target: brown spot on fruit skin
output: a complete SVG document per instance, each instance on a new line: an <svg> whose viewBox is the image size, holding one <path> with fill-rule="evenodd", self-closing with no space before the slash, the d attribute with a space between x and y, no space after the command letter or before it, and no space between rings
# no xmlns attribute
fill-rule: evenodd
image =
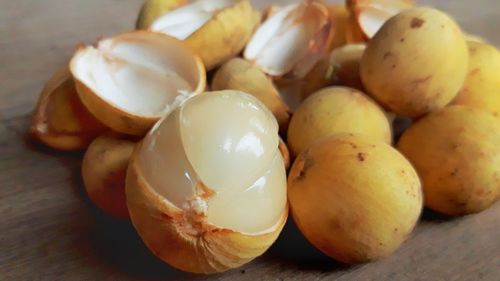
<svg viewBox="0 0 500 281"><path fill-rule="evenodd" d="M389 51L385 53L384 52L383 59L385 60L391 56L395 55L391 52Z"/></svg>
<svg viewBox="0 0 500 281"><path fill-rule="evenodd" d="M357 155L358 160L361 161L361 162L365 160L366 156L364 153L359 152Z"/></svg>
<svg viewBox="0 0 500 281"><path fill-rule="evenodd" d="M411 20L410 27L414 29L416 28L420 28L425 22L425 21L419 18L415 17Z"/></svg>

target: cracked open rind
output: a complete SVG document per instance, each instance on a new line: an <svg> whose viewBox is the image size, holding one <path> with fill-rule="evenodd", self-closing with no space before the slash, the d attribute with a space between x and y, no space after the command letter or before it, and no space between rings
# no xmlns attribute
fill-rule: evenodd
<svg viewBox="0 0 500 281"><path fill-rule="evenodd" d="M269 16L267 20L258 28L250 40L244 52L244 58L259 66L266 74L277 77L286 76L300 78L305 76L314 66L319 59L328 51L332 37L331 18L329 14L328 7L321 1L316 1L307 1L297 4L292 4L281 8Z"/></svg>
<svg viewBox="0 0 500 281"><path fill-rule="evenodd" d="M260 12L256 11L248 0L199 0L168 13L154 21L150 28L152 31L164 33L185 41L187 45L197 52L208 70L212 69L241 52L260 22L261 18Z"/></svg>
<svg viewBox="0 0 500 281"><path fill-rule="evenodd" d="M376 33L388 19L404 10L409 9L415 6L414 2L411 0L346 0L346 5L350 11L351 15L350 20L350 30L348 34L348 42L353 43L366 41L372 38Z"/></svg>
<svg viewBox="0 0 500 281"><path fill-rule="evenodd" d="M187 0L147 0L143 5L139 13L136 23L136 29L148 29L155 20L168 12L186 4L187 4Z"/></svg>
<svg viewBox="0 0 500 281"><path fill-rule="evenodd" d="M33 115L30 130L30 135L37 140L46 145L55 149L69 151L85 149L91 142L94 138L107 129L104 125L95 118L83 105L78 97L72 77L68 67L64 67L55 73L46 84L42 92Z"/></svg>
<svg viewBox="0 0 500 281"><path fill-rule="evenodd" d="M286 195L286 180L285 163L279 148L278 126L272 114L254 97L238 91L208 92L191 99L163 119L146 137L135 151L127 174L126 189L127 203L133 225L150 250L165 262L181 270L199 273L219 272L240 266L263 253L274 242L284 225L288 214Z"/></svg>
<svg viewBox="0 0 500 281"><path fill-rule="evenodd" d="M192 96L204 91L206 84L206 73L200 58L180 41L176 39L163 34L145 31L134 31L99 41L97 47L90 46L80 47L71 60L70 67L80 99L89 111L100 121L117 132L140 136L145 134L161 117L177 107L182 102Z"/></svg>

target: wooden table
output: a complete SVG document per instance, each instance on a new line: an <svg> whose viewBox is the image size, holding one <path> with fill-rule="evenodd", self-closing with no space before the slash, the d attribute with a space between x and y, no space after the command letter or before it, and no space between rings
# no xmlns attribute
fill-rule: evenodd
<svg viewBox="0 0 500 281"><path fill-rule="evenodd" d="M83 191L79 174L81 155L55 152L28 142L25 136L30 120L30 115L43 84L55 70L66 63L79 42L90 42L99 35L110 35L132 28L141 0L0 0L0 280L168 280L175 279L214 280L398 280L500 280L500 203L477 215L453 219L448 219L427 211L410 240L392 256L378 262L352 267L340 265L320 254L305 241L290 220L276 244L263 256L242 268L218 275L204 276L181 273L162 263L150 254L128 223L114 221L103 215L90 204ZM422 1L432 3L454 15L466 31L480 35L500 47L500 0ZM261 8L266 1L258 3Z"/></svg>

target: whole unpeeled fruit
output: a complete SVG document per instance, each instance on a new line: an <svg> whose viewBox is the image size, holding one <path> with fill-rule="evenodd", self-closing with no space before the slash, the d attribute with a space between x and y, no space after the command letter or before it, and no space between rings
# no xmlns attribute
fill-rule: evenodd
<svg viewBox="0 0 500 281"><path fill-rule="evenodd" d="M395 251L409 235L418 220L422 207L421 185L417 174L409 162L399 153L386 143L368 140L360 136L347 135L331 136L316 143L299 155L292 167L288 180L288 194L292 214L300 230L311 243L327 255L346 263L357 263L371 261L388 255Z"/></svg>
<svg viewBox="0 0 500 281"><path fill-rule="evenodd" d="M288 131L288 144L293 155L296 156L301 152L308 148L311 144L320 139L332 135L342 133L353 133L362 134L369 138L390 144L392 140L391 126L387 117L382 109L372 100L361 92L352 88L342 87L329 87L317 92L305 100L297 110L292 117Z"/></svg>
<svg viewBox="0 0 500 281"><path fill-rule="evenodd" d="M90 199L95 204L106 213L116 218L125 219L129 217L125 196L125 183L126 173L130 158L135 146L135 142L124 138L114 133L109 133L98 137L90 145L84 156L82 166L82 176L85 188Z"/></svg>
<svg viewBox="0 0 500 281"><path fill-rule="evenodd" d="M500 116L500 51L494 47L487 44L469 41L468 44L470 56L469 65L469 72L464 84L457 97L453 100L453 104L460 104L480 108L492 112L495 116Z"/></svg>
<svg viewBox="0 0 500 281"><path fill-rule="evenodd" d="M381 104L399 115L410 117L418 117L434 110L444 107L457 95L466 77L468 65L468 52L464 37L459 27L449 16L435 9L423 7L404 11L388 20L372 39L368 43L361 62L361 78L366 88Z"/></svg>
<svg viewBox="0 0 500 281"><path fill-rule="evenodd" d="M422 180L426 206L439 212L450 215L461 215L479 212L493 204L500 197L500 120L488 112L465 106L450 106L431 114L417 122L404 133L398 144L398 148L410 161L414 165Z"/></svg>

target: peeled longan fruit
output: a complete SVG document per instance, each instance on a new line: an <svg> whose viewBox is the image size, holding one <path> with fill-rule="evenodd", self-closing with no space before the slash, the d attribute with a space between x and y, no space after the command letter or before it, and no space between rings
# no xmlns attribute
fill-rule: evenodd
<svg viewBox="0 0 500 281"><path fill-rule="evenodd" d="M450 215L463 215L482 211L494 203L500 195L500 121L488 112L465 106L451 106L431 114L417 122L404 133L398 144L398 148L410 161L414 165L422 180L426 206L436 211Z"/></svg>
<svg viewBox="0 0 500 281"><path fill-rule="evenodd" d="M172 266L185 271L200 273L220 272L243 265L267 250L279 235L288 216L287 193L285 164L279 148L278 124L272 113L253 96L238 91L228 90L207 93L188 99L156 125L149 133L134 152L127 174L126 197L132 223L147 246L155 255Z"/></svg>
<svg viewBox="0 0 500 281"><path fill-rule="evenodd" d="M136 143L115 133L107 133L96 138L90 145L84 156L82 166L82 176L86 191L91 201L106 213L116 218L125 219L129 217L125 195L125 181L128 164Z"/></svg>
<svg viewBox="0 0 500 281"><path fill-rule="evenodd" d="M392 140L391 126L389 121L383 110L372 100L361 92L355 89L344 87L328 87L317 92L305 100L293 115L288 130L288 137L287 139L292 155L296 156L307 148L313 143L321 138L340 133L355 133L362 134L369 138L388 143L390 144Z"/></svg>
<svg viewBox="0 0 500 281"><path fill-rule="evenodd" d="M468 65L468 52L464 37L459 27L449 16L438 10L425 7L406 10L388 20L368 43L360 65L361 77L367 91L379 102L385 107L399 115L409 117L418 117L447 105L458 93L466 77Z"/></svg>
<svg viewBox="0 0 500 281"><path fill-rule="evenodd" d="M421 185L417 174L409 162L396 150L386 143L374 141L358 136L344 134L326 138L317 142L299 156L293 165L288 180L288 196L293 217L304 236L316 247L329 256L345 263L358 263L370 261L389 255L399 247L412 231L419 217L422 207Z"/></svg>
<svg viewBox="0 0 500 281"><path fill-rule="evenodd" d="M494 47L490 45L482 43L469 41L468 44L470 57L469 64L469 72L464 84L457 97L454 99L453 104L460 104L480 108L492 112L495 116L500 116L500 51Z"/></svg>

